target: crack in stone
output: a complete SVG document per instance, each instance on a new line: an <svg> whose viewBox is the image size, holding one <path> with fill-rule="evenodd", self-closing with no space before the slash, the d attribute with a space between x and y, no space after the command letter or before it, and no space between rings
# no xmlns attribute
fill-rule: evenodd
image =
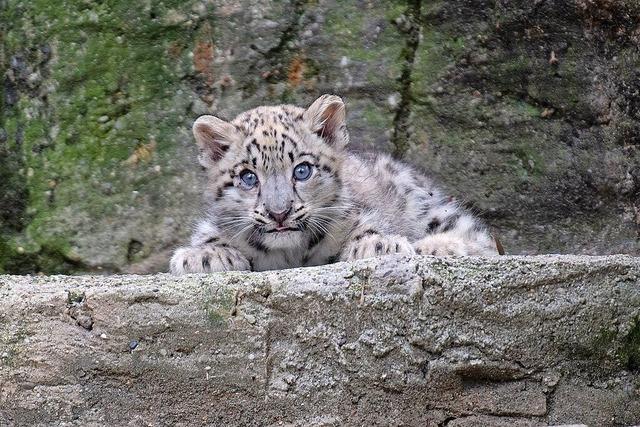
<svg viewBox="0 0 640 427"><path fill-rule="evenodd" d="M298 46L289 46L299 38L301 30L303 18L306 11L307 0L294 0L289 2L290 12L288 21L285 27L281 32L277 45L274 46L265 51L259 50L254 44L250 47L261 55L261 59L251 64L248 70L247 74L252 75L260 73L265 82L272 84L276 84L287 79L287 75L286 71L290 61L300 50ZM249 82L243 86L242 90L252 95L256 91L255 82L251 83Z"/></svg>
<svg viewBox="0 0 640 427"><path fill-rule="evenodd" d="M403 62L401 74L398 80L400 87L400 99L393 122L393 132L391 138L391 142L393 146L392 155L397 158L401 158L405 153L409 147L410 131L410 118L412 106L412 97L411 93L412 77L416 54L420 41L421 26L422 22L421 16L422 0L408 0L408 6L406 11L405 22L397 21L396 24L400 32L406 34L406 44L402 51L400 58Z"/></svg>

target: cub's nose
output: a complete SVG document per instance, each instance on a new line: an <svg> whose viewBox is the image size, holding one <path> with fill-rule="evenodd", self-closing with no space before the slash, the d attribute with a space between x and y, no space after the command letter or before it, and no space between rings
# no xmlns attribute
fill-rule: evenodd
<svg viewBox="0 0 640 427"><path fill-rule="evenodd" d="M280 225L284 222L289 215L291 211L291 207L285 211L278 212L268 211L268 215L275 221Z"/></svg>

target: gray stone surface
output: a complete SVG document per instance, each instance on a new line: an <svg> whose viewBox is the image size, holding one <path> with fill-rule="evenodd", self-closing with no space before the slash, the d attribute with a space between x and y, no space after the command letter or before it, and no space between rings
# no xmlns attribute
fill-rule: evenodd
<svg viewBox="0 0 640 427"><path fill-rule="evenodd" d="M0 425L312 425L531 426L575 424L624 426L640 423L640 258L627 257L542 256L538 257L463 258L387 257L321 267L259 273L232 273L184 276L0 276Z"/></svg>

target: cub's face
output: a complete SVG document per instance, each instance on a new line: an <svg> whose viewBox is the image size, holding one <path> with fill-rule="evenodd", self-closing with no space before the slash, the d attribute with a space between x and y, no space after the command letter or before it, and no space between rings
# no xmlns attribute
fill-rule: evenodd
<svg viewBox="0 0 640 427"><path fill-rule="evenodd" d="M258 250L307 248L323 238L328 231L329 224L347 209L340 197L342 187L341 176L341 154L348 140L344 119L345 115L344 105L339 97L326 95L317 100L306 110L291 106L261 107L243 113L229 123L212 116L202 116L194 123L194 135L201 150L200 161L209 171L210 181L208 192L211 202L211 216L223 235L232 242L242 240Z"/></svg>

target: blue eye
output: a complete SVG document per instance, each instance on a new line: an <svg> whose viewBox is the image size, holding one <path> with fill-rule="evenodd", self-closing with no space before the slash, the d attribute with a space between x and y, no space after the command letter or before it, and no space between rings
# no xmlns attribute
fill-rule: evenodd
<svg viewBox="0 0 640 427"><path fill-rule="evenodd" d="M312 166L308 163L305 162L298 165L294 168L294 170L293 175L296 180L300 181L304 181L308 179L311 175L312 170Z"/></svg>
<svg viewBox="0 0 640 427"><path fill-rule="evenodd" d="M257 184L258 180L256 174L248 170L245 170L240 173L240 179L246 188L252 188Z"/></svg>

